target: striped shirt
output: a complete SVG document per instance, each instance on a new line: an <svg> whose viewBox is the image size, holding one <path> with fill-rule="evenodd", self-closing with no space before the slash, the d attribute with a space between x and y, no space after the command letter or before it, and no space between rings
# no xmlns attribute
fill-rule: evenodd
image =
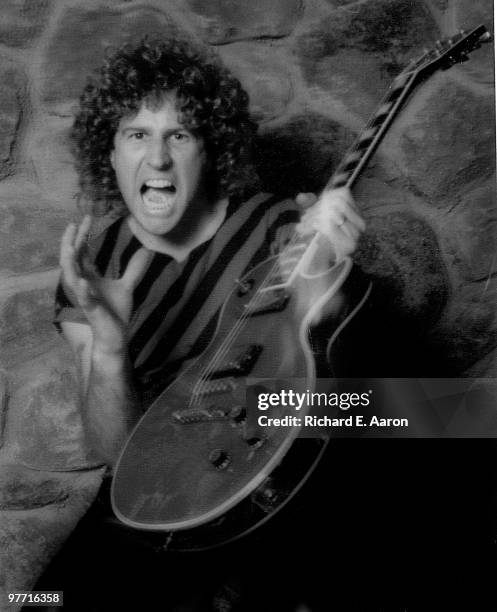
<svg viewBox="0 0 497 612"><path fill-rule="evenodd" d="M240 206L235 202L230 202L225 219L214 236L192 250L187 259L181 262L163 253L155 252L133 293L133 306L130 328L129 354L138 388L145 392L151 389L160 390L179 368L184 360L200 354L208 344L215 330L219 310L232 287L234 279L239 278L250 268L278 251L289 238L299 217L299 212L293 200L285 200L266 194L258 194ZM90 255L100 275L111 278L119 278L123 273L131 257L142 245L132 232L125 218L121 218L89 242ZM85 314L72 301L69 291L60 281L56 293L55 318L56 325L63 321L86 322Z"/></svg>

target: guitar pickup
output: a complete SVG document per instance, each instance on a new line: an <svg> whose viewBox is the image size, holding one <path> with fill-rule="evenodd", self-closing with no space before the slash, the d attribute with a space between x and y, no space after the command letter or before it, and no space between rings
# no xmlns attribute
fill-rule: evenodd
<svg viewBox="0 0 497 612"><path fill-rule="evenodd" d="M221 406L212 405L205 408L194 408L175 411L173 414L173 418L180 423L186 424L227 420L230 416L232 409Z"/></svg>
<svg viewBox="0 0 497 612"><path fill-rule="evenodd" d="M227 393L232 392L237 388L237 383L231 378L226 378L224 377L217 380L210 380L206 379L202 384L199 391L196 391L195 395L199 397L203 397L207 396Z"/></svg>
<svg viewBox="0 0 497 612"><path fill-rule="evenodd" d="M278 290L264 292L259 294L256 300L253 300L244 306L246 315L250 316L256 316L273 312L280 312L284 310L291 296L285 291L281 289L276 289Z"/></svg>
<svg viewBox="0 0 497 612"><path fill-rule="evenodd" d="M247 376L251 371L263 349L263 345L251 344L241 353L234 359L229 360L222 363L209 375L209 379L215 379L236 376Z"/></svg>

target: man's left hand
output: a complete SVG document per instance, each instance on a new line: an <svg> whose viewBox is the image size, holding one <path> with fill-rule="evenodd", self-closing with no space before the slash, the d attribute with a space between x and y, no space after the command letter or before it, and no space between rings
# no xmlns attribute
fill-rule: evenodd
<svg viewBox="0 0 497 612"><path fill-rule="evenodd" d="M318 231L328 239L332 245L337 262L347 256L351 256L356 250L360 237L366 228L365 222L360 214L349 189L344 187L324 191L319 198L313 193L299 193L296 198L297 204L305 209L300 222L297 226L297 230L304 235L313 231Z"/></svg>

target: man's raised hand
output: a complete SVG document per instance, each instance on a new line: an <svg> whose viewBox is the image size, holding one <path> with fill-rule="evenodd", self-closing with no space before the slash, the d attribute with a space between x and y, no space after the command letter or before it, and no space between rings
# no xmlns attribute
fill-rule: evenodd
<svg viewBox="0 0 497 612"><path fill-rule="evenodd" d="M132 257L121 279L112 279L101 277L96 271L89 257L87 247L87 238L91 223L91 217L85 216L79 225L71 224L67 227L62 238L60 253L60 261L65 286L70 289L86 316L93 333L93 349L106 354L123 354L126 350L128 324L131 316L133 291L142 275L150 258L150 251L141 247Z"/></svg>

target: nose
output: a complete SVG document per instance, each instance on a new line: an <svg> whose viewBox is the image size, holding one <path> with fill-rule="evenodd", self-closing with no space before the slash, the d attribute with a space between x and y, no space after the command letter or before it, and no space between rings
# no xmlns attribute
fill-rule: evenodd
<svg viewBox="0 0 497 612"><path fill-rule="evenodd" d="M171 157L168 143L163 139L153 139L149 144L147 148L147 161L149 165L155 169L164 169L170 167L172 163L172 157Z"/></svg>

